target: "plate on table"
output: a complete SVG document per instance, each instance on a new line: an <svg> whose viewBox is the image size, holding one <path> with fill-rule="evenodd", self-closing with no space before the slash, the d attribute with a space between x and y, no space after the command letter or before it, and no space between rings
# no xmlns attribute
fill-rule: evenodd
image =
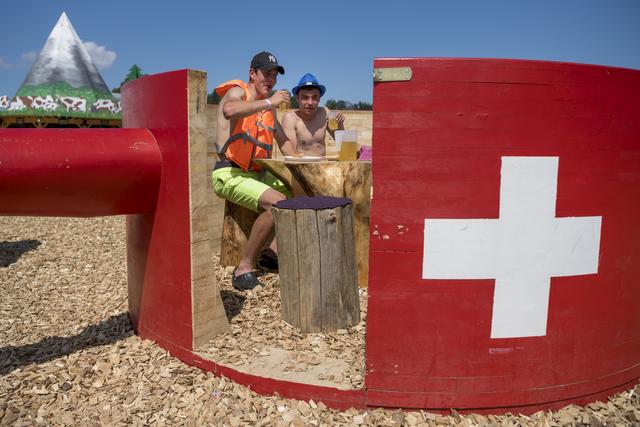
<svg viewBox="0 0 640 427"><path fill-rule="evenodd" d="M305 162L314 162L321 161L325 160L325 158L321 156L305 156L301 157L291 156L284 156L284 157L286 161Z"/></svg>

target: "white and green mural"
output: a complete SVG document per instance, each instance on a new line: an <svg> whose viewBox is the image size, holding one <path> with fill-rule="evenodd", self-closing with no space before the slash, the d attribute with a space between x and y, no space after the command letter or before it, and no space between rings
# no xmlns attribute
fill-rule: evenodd
<svg viewBox="0 0 640 427"><path fill-rule="evenodd" d="M64 12L51 32L44 46L26 78L14 97L0 96L0 115L21 116L78 117L108 119L121 119L121 108L120 103L109 90L103 79L65 13Z"/></svg>

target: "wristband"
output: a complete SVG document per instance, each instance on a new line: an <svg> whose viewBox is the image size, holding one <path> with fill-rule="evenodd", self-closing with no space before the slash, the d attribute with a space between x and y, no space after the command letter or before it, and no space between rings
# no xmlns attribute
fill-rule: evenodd
<svg viewBox="0 0 640 427"><path fill-rule="evenodd" d="M272 107L272 103L268 98L266 99L265 100L267 104L267 108L271 108Z"/></svg>

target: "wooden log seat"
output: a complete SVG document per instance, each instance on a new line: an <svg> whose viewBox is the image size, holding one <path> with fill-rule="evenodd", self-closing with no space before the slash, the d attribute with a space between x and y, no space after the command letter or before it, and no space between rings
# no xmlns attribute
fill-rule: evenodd
<svg viewBox="0 0 640 427"><path fill-rule="evenodd" d="M258 215L257 213L228 201L225 200L224 218L222 232L220 250L220 263L222 267L233 266L237 266L241 259L242 254L254 222Z"/></svg>
<svg viewBox="0 0 640 427"><path fill-rule="evenodd" d="M351 199L322 196L310 197L302 196L279 202L272 209L274 216L279 255L282 319L305 332L330 332L356 325L360 319L358 288L358 272L355 249L354 222L354 211Z"/></svg>

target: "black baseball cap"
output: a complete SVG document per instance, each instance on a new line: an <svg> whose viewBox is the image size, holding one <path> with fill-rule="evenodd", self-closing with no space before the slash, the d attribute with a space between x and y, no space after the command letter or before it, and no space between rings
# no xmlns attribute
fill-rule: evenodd
<svg viewBox="0 0 640 427"><path fill-rule="evenodd" d="M251 69L257 69L268 71L277 68L279 74L285 74L285 70L282 66L278 64L276 57L272 54L266 51L262 51L254 56L251 62Z"/></svg>

